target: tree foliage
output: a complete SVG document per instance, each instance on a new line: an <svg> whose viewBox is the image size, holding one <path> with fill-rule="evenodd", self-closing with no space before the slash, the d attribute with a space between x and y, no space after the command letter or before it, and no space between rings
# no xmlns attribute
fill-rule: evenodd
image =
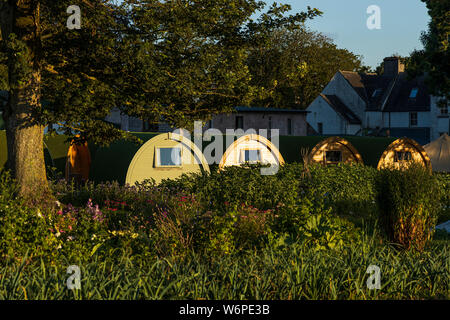
<svg viewBox="0 0 450 320"><path fill-rule="evenodd" d="M273 31L264 43L251 48L248 65L252 76L252 85L267 88L271 94L253 102L261 106L266 106L282 108L306 108L319 94L338 70L361 71L368 70L363 65L360 57L345 49L339 49L330 38L321 33L308 30L306 27L293 30L279 28Z"/></svg>
<svg viewBox="0 0 450 320"><path fill-rule="evenodd" d="M43 50L40 62L42 77L41 85L43 101L38 121L42 124L61 124L66 134L80 133L92 141L106 143L127 135L104 120L113 108L118 107L122 113L148 120L158 121L162 117L171 124L177 126L188 126L194 120L204 120L212 114L231 110L234 106L268 94L266 88L259 83L251 83L251 76L246 64L249 45L262 44L273 29L281 27L295 29L306 20L320 14L319 10L308 8L308 11L286 16L291 7L287 5L273 5L255 21L251 19L252 15L264 9L265 2L250 0L209 0L193 1L127 0L118 5L112 1L90 0L80 3L82 22L81 30L69 30L66 26L68 15L65 10L73 1L40 0L41 10L41 36L39 40ZM7 80L2 76L5 87L20 84L21 78L28 79L29 70L23 69L28 65L22 61L10 62L15 57L29 58L25 45L13 35L2 41L2 51L7 58L10 72L15 78Z"/></svg>
<svg viewBox="0 0 450 320"><path fill-rule="evenodd" d="M418 50L414 51L411 57L411 66L409 71L412 76L423 74L427 74L427 84L432 94L450 99L450 57L449 53L450 17L450 1L422 0L427 6L431 20L428 27L428 31L422 33L421 40L424 46L424 50Z"/></svg>

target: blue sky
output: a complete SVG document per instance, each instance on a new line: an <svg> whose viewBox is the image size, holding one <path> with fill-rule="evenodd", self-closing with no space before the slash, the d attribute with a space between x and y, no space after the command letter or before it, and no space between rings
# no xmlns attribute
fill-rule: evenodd
<svg viewBox="0 0 450 320"><path fill-rule="evenodd" d="M414 49L421 49L422 45L419 39L422 31L427 30L427 26L430 19L425 4L419 0L279 0L278 3L290 4L293 12L305 11L307 6L315 7L322 11L323 15L305 23L310 29L322 32L332 38L339 48L344 48L364 57L363 62L367 65L374 68L380 64L384 57L397 53L408 56ZM368 30L366 23L369 16L366 12L369 5L378 5L381 10L381 30ZM273 1L265 1L269 4Z"/></svg>

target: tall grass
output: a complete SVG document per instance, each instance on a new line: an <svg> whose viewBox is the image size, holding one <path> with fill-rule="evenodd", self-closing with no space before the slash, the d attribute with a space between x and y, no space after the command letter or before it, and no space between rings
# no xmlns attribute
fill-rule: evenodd
<svg viewBox="0 0 450 320"><path fill-rule="evenodd" d="M377 238L366 236L361 243L349 246L344 251L315 251L300 244L281 246L270 245L259 251L247 251L238 255L229 255L210 257L193 254L181 260L171 259L149 258L143 259L138 256L130 256L124 253L117 258L103 259L95 254L87 264L81 265L81 290L69 290L66 286L67 277L66 268L75 263L67 261L67 265L50 267L41 262L27 263L26 256L22 262L4 266L0 270L0 299L233 299L427 299L450 299L449 290L450 251L447 243L434 242L424 253L402 252L389 245L377 243ZM368 265L378 265L381 269L381 290L368 290L366 283L369 276L366 272Z"/></svg>

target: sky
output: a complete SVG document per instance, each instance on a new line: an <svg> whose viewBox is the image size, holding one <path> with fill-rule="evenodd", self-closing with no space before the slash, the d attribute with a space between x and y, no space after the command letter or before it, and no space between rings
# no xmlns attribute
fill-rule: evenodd
<svg viewBox="0 0 450 320"><path fill-rule="evenodd" d="M405 56L409 55L414 49L423 49L420 39L421 32L426 31L430 18L425 4L419 0L278 0L277 3L290 4L293 12L305 11L308 5L323 12L322 16L309 21L305 24L312 30L319 31L332 38L337 46L351 51L356 54L363 56L363 64L374 68L380 64L384 58L395 53ZM371 14L367 14L367 8L372 5L376 5L380 8L381 24L381 29L368 30L367 21ZM271 1L265 1L270 5Z"/></svg>
<svg viewBox="0 0 450 320"><path fill-rule="evenodd" d="M423 49L420 39L422 31L426 31L430 20L425 3L420 0L263 0L269 5L275 2L292 5L292 13L305 11L308 6L318 9L323 12L322 16L309 21L305 24L312 30L319 31L330 37L339 48L347 49L354 53L363 57L362 61L366 65L374 69L387 57L395 53L406 57L415 49ZM367 21L370 16L367 12L367 8L372 5L377 5L381 11L381 29L368 30Z"/></svg>

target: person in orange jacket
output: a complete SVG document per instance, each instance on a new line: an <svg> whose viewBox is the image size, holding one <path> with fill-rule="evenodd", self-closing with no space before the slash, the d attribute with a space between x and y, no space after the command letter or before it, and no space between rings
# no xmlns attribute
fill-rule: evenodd
<svg viewBox="0 0 450 320"><path fill-rule="evenodd" d="M89 173L91 162L91 157L90 153L86 139L82 138L78 135L71 142L68 152L66 166L66 179L69 180L74 179L78 183L86 182L89 178Z"/></svg>

